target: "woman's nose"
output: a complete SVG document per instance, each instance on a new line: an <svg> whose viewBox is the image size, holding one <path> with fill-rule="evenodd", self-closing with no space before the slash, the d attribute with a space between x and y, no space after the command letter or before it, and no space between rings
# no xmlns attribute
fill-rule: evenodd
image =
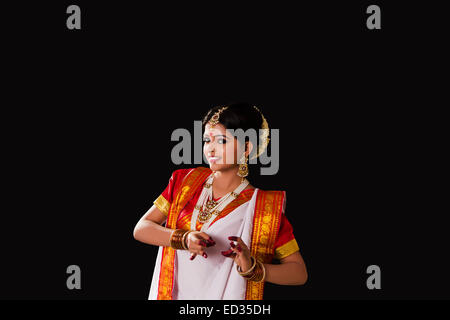
<svg viewBox="0 0 450 320"><path fill-rule="evenodd" d="M215 144L212 142L210 142L207 147L207 152L212 153L216 152L215 151Z"/></svg>

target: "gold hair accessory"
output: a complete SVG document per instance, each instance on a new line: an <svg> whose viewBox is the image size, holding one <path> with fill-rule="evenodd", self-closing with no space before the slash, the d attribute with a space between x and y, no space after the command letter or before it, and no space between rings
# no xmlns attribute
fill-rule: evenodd
<svg viewBox="0 0 450 320"><path fill-rule="evenodd" d="M262 132L260 136L260 141L262 142L258 144L258 148L257 152L251 159L257 158L258 157L264 152L267 147L270 140L269 135L270 131L269 128L268 123L264 116L259 109L255 106L253 106L261 115L263 121L262 124L261 128Z"/></svg>
<svg viewBox="0 0 450 320"><path fill-rule="evenodd" d="M215 113L211 118L209 121L210 126L213 127L219 123L219 118L221 113L229 107L227 106L221 108L217 111Z"/></svg>
<svg viewBox="0 0 450 320"><path fill-rule="evenodd" d="M259 157L265 150L267 147L270 140L269 136L270 132L267 120L266 119L259 109L255 106L253 106L261 115L263 121L260 129L262 132L260 136L260 142L262 142L258 144L258 148L257 153L253 156L250 158L253 159ZM219 118L222 112L228 108L228 106L225 106L217 110L215 113L208 122L212 128L219 123Z"/></svg>

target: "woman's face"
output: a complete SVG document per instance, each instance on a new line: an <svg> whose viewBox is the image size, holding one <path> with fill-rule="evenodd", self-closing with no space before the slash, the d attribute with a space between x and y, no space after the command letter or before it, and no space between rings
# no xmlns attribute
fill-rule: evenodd
<svg viewBox="0 0 450 320"><path fill-rule="evenodd" d="M236 138L229 132L226 129L223 125L220 123L211 128L210 124L206 124L203 137L204 145L203 151L210 165L210 169L214 171L224 171L237 166L237 158L238 154L242 156L242 152L239 144Z"/></svg>

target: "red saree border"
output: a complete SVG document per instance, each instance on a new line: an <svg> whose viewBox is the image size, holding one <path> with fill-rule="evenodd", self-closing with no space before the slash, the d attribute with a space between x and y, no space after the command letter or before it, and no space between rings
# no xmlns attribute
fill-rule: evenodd
<svg viewBox="0 0 450 320"><path fill-rule="evenodd" d="M167 228L176 229L176 223L179 213L193 195L195 191L206 179L212 172L209 168L203 167L197 167L188 173L188 174L184 179L169 209L166 226ZM159 282L158 287L158 293L157 300L172 300L173 287L174 281L174 269L175 249L168 247L164 247L162 253Z"/></svg>
<svg viewBox="0 0 450 320"><path fill-rule="evenodd" d="M274 247L280 225L282 212L282 208L285 196L285 191L265 191L259 190L256 201L251 240L251 254L258 260L264 263L270 263L274 255L275 249ZM247 281L245 300L262 300L264 291L264 282L257 282Z"/></svg>
<svg viewBox="0 0 450 320"><path fill-rule="evenodd" d="M256 202L250 248L253 256L263 263L270 263L274 255L274 247L280 224L282 211L282 207L285 196L285 191L268 191L258 190ZM203 167L197 167L188 173L184 179L169 209L166 226L168 228L175 229L178 216L181 211L194 194L196 189L201 185L212 172L209 168ZM173 296L175 250L170 247L163 247L160 269L157 300L172 300ZM264 289L264 282L252 282L248 281L246 285L245 300L262 300ZM226 210L232 211L239 205L248 200L243 197L238 201L239 197L235 200L235 204L231 203Z"/></svg>

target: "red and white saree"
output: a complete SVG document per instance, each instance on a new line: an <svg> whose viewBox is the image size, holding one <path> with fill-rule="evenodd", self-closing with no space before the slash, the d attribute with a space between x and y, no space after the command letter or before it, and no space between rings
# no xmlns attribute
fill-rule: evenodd
<svg viewBox="0 0 450 320"><path fill-rule="evenodd" d="M150 300L207 300L211 299L220 300L259 300L263 299L264 283L249 282L238 274L233 260L223 256L220 252L229 249L229 243L228 236L239 236L249 247L253 256L265 263L271 263L272 259L281 259L299 250L292 228L284 213L286 200L285 191L265 191L258 189L246 189L229 204L211 224L205 232L215 240L216 245L205 249L208 254L208 259L198 256L193 260L189 260L190 254L187 250L175 250L170 247L159 247L149 296ZM206 180L212 171L208 168L200 167L192 169L179 169L173 173L165 190L154 202L160 211L167 215L166 227L174 229L189 229L193 210ZM195 229L200 230L202 224L198 221Z"/></svg>

